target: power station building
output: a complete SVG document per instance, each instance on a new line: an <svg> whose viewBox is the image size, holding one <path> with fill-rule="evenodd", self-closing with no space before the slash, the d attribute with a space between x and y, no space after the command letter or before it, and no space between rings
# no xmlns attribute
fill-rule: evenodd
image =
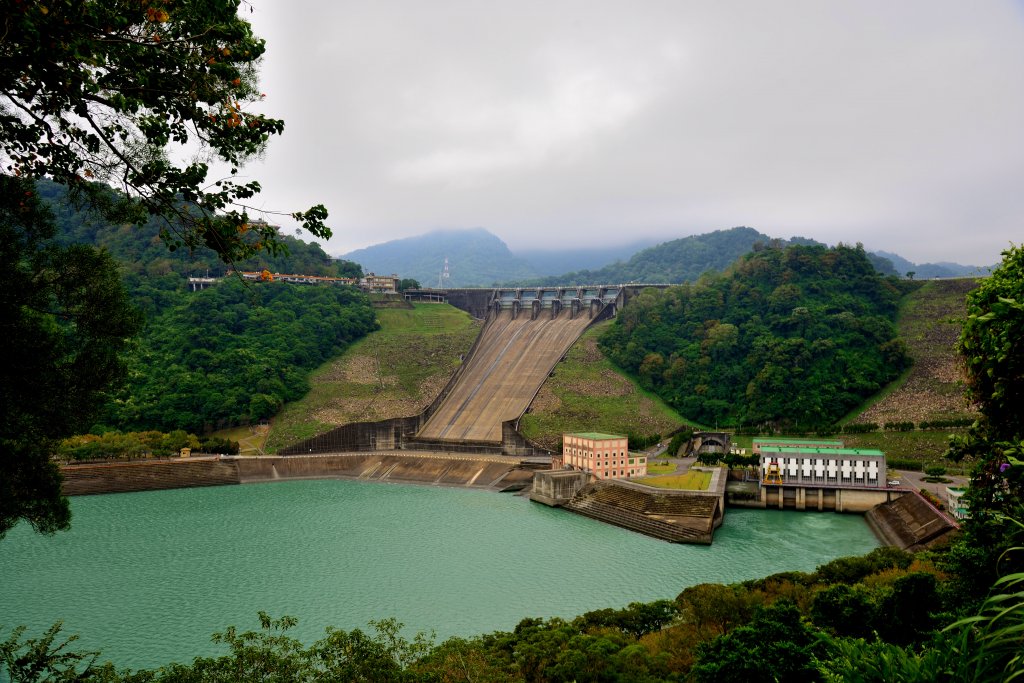
<svg viewBox="0 0 1024 683"><path fill-rule="evenodd" d="M647 456L628 453L628 437L593 432L564 434L561 461L553 461L553 468L566 467L586 472L599 479L622 479L646 476L647 470Z"/></svg>
<svg viewBox="0 0 1024 683"><path fill-rule="evenodd" d="M886 488L886 466L884 453L878 450L833 448L812 448L788 446L761 446L760 451L761 480L763 485L814 487L867 488Z"/></svg>

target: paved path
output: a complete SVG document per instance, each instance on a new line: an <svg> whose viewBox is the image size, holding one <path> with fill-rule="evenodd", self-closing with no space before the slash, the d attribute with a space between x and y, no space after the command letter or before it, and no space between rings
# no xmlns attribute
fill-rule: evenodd
<svg viewBox="0 0 1024 683"><path fill-rule="evenodd" d="M915 490L919 490L923 488L931 492L941 501L945 504L947 497L946 488L950 486L966 486L969 481L969 477L956 475L947 475L943 478L952 480L952 483L933 483L924 481L925 474L921 472L898 470L901 485L905 488L911 488Z"/></svg>

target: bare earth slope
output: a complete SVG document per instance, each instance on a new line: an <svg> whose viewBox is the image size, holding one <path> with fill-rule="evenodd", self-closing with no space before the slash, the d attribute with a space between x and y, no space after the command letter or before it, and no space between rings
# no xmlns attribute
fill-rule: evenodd
<svg viewBox="0 0 1024 683"><path fill-rule="evenodd" d="M636 382L617 369L603 354L596 344L599 336L610 322L603 322L585 332L544 384L520 422L520 430L530 439L550 449L558 448L563 433L572 432L597 431L615 434L660 435L664 437L685 424L684 420L658 397L640 388Z"/></svg>
<svg viewBox="0 0 1024 683"><path fill-rule="evenodd" d="M535 321L523 314L513 321L511 311L504 311L485 325L476 350L455 387L417 436L426 439L501 442L501 422L518 418L527 408L554 365L568 350L591 321L583 315L571 320L567 310L552 321L544 311Z"/></svg>
<svg viewBox="0 0 1024 683"><path fill-rule="evenodd" d="M897 323L900 336L906 343L914 364L903 384L863 411L854 421L878 423L909 421L915 422L972 417L976 412L965 397L961 384L962 372L954 346L960 331L960 324L954 320L964 317L966 310L965 295L978 284L975 279L960 278L930 281L909 296L902 307Z"/></svg>

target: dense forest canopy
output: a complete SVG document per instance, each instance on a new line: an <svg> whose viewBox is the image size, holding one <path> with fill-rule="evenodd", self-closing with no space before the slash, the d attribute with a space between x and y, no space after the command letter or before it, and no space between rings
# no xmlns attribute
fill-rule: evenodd
<svg viewBox="0 0 1024 683"><path fill-rule="evenodd" d="M185 430L200 432L230 424L242 424L271 416L282 403L305 394L307 372L377 326L367 298L353 288L337 286L296 286L279 283L243 283L213 250L205 248L169 250L159 237L160 225L155 218L140 226L115 224L69 200L67 188L44 179L36 183L39 196L55 215L57 244L98 246L119 268L132 304L147 317L139 339L127 355L129 370L127 384L105 403L95 428ZM318 245L283 235L283 250L273 256L264 251L234 266L240 269L351 277L363 274L358 263L332 260ZM187 275L228 276L215 286L194 293L187 287Z"/></svg>
<svg viewBox="0 0 1024 683"><path fill-rule="evenodd" d="M877 275L862 247L800 246L764 248L743 257L723 275L708 275L696 283L660 290L647 289L623 309L616 324L602 338L602 347L615 363L639 377L640 381L687 417L706 424L808 427L830 424L900 374L909 362L903 343L897 339L893 322L901 292L910 284Z"/></svg>
<svg viewBox="0 0 1024 683"><path fill-rule="evenodd" d="M375 316L366 296L353 287L328 285L304 286L275 283L250 284L231 279L201 291L172 294L173 306L151 319L137 349L129 358L129 377L126 390L108 405L105 422L120 429L143 430L149 429L201 431L268 418L285 402L301 397L308 390L307 373L377 326Z"/></svg>

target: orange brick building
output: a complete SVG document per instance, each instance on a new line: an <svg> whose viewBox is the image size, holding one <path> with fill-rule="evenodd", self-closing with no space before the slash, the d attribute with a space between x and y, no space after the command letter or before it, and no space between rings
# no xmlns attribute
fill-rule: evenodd
<svg viewBox="0 0 1024 683"><path fill-rule="evenodd" d="M628 453L628 437L592 432L586 433L568 433L563 435L561 466L581 470L592 474L599 479L622 479L646 476L647 470L646 456Z"/></svg>

